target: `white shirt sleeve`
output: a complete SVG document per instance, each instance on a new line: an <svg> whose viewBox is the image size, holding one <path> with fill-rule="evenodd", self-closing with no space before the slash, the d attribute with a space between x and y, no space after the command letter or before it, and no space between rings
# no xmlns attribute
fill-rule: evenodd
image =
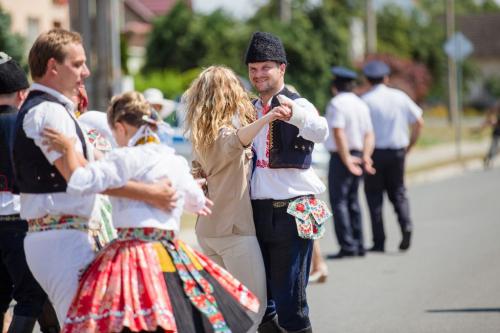
<svg viewBox="0 0 500 333"><path fill-rule="evenodd" d="M59 152L53 151L48 152L48 146L43 144L44 139L42 135L44 128L52 128L69 137L77 138L77 135L74 121L63 106L59 104L51 102L43 102L28 112L23 121L23 128L28 138L33 139L35 143L41 150L47 159L52 164L62 156ZM80 152L84 151L78 138L75 142L75 149Z"/></svg>
<svg viewBox="0 0 500 333"><path fill-rule="evenodd" d="M301 136L305 139L318 143L324 142L328 136L329 130L327 122L324 117L320 116L313 104L303 98L299 98L292 101L290 99L292 106L292 118L287 122L295 126L299 129L299 136Z"/></svg>
<svg viewBox="0 0 500 333"><path fill-rule="evenodd" d="M346 124L346 120L345 113L341 110L343 109L336 107L335 103L331 103L330 105L331 109L331 119L329 124L330 128L345 128Z"/></svg>
<svg viewBox="0 0 500 333"><path fill-rule="evenodd" d="M109 189L118 188L125 185L127 181L144 172L144 168L148 166L143 162L149 157L143 155L141 151L138 147L129 147L116 149L108 153L100 160L88 164L84 167L80 167L73 172L67 185L67 192L71 194L86 194L99 193Z"/></svg>
<svg viewBox="0 0 500 333"><path fill-rule="evenodd" d="M202 209L205 204L206 199L204 194L201 188L191 175L188 163L183 157L179 156L175 156L175 160L172 158L172 164L176 166L171 170L175 170L176 174L175 174L177 185L177 191L183 191L185 195L184 206L184 210L190 212L195 213Z"/></svg>
<svg viewBox="0 0 500 333"><path fill-rule="evenodd" d="M406 98L408 122L412 124L416 122L418 119L422 117L422 110L410 97L405 94L405 98Z"/></svg>

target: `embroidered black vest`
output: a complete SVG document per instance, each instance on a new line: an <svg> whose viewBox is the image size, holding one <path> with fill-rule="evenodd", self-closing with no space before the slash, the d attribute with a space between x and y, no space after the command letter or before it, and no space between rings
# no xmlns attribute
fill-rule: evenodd
<svg viewBox="0 0 500 333"><path fill-rule="evenodd" d="M15 107L7 105L0 105L0 192L8 192L17 193L17 188L15 182L12 161L12 149L14 137L17 112L18 111Z"/></svg>
<svg viewBox="0 0 500 333"><path fill-rule="evenodd" d="M31 91L21 108L16 121L15 137L13 150L14 170L17 184L20 192L25 193L38 194L47 193L66 192L67 183L64 178L59 172L55 166L49 163L40 149L35 143L33 139L28 138L23 128L23 122L26 115L31 109L40 104L47 101L64 105L52 95L39 91ZM67 111L70 118L74 121L77 135L82 145L85 158L87 158L87 149L83 133L76 120Z"/></svg>
<svg viewBox="0 0 500 333"><path fill-rule="evenodd" d="M312 152L314 148L314 143L299 136L299 129L295 126L280 120L277 120L270 123L269 128L269 168L288 168L307 169L311 166L312 156ZM281 105L276 96L280 94L284 95L293 100L300 98L300 95L289 91L286 87L271 99L271 108Z"/></svg>

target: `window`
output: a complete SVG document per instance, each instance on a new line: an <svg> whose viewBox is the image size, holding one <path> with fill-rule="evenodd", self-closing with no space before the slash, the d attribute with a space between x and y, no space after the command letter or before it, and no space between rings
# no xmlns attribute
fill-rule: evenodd
<svg viewBox="0 0 500 333"><path fill-rule="evenodd" d="M28 45L32 45L38 36L40 32L40 22L38 18L29 17L28 19L27 26L27 39Z"/></svg>

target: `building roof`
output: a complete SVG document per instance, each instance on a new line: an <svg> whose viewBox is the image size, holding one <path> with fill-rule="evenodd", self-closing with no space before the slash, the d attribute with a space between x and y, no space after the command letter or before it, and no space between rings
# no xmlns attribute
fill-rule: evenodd
<svg viewBox="0 0 500 333"><path fill-rule="evenodd" d="M166 13L176 4L177 0L124 0L126 5L146 22L151 22L154 17L160 16ZM191 0L186 0L187 4L191 7Z"/></svg>
<svg viewBox="0 0 500 333"><path fill-rule="evenodd" d="M500 39L497 34L500 32L500 13L485 13L483 14L473 14L461 16L457 18L457 29L461 31L472 43L474 47L473 57L500 57Z"/></svg>

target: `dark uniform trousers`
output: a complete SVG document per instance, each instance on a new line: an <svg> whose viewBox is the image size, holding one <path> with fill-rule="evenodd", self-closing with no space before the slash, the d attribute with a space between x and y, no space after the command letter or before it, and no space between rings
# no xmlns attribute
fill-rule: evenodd
<svg viewBox="0 0 500 333"><path fill-rule="evenodd" d="M17 303L14 309L14 315L37 318L42 311L42 307L47 298L46 294L38 284L31 273L27 265L24 250L24 239L28 228L26 221L0 221L0 313L4 313L8 308L13 297Z"/></svg>
<svg viewBox="0 0 500 333"><path fill-rule="evenodd" d="M16 305L14 308L14 317L9 331L22 333L31 331L35 321L37 318L40 325L41 331L45 333L55 333L59 331L59 326L55 312L46 294L35 279L28 267L25 256L24 247L24 240L28 227L27 222L22 220L15 221L0 221L0 318L3 322L3 315L7 310L12 299L16 300Z"/></svg>
<svg viewBox="0 0 500 333"><path fill-rule="evenodd" d="M354 175L350 172L342 161L338 153L331 153L328 178L329 191L330 201L334 218L334 228L339 245L342 251L353 253L364 253L362 225L362 219L358 196L358 190L362 177ZM357 157L362 157L361 151L351 151L350 154Z"/></svg>
<svg viewBox="0 0 500 333"><path fill-rule="evenodd" d="M365 191L370 213L373 237L373 242L375 247L384 247L385 237L383 222L383 198L384 192L387 192L388 197L393 205L402 232L408 231L412 231L412 223L410 218L409 203L406 193L406 188L404 182L404 177L406 149L375 149L372 157L373 161L373 165L376 170L375 175L365 175Z"/></svg>

